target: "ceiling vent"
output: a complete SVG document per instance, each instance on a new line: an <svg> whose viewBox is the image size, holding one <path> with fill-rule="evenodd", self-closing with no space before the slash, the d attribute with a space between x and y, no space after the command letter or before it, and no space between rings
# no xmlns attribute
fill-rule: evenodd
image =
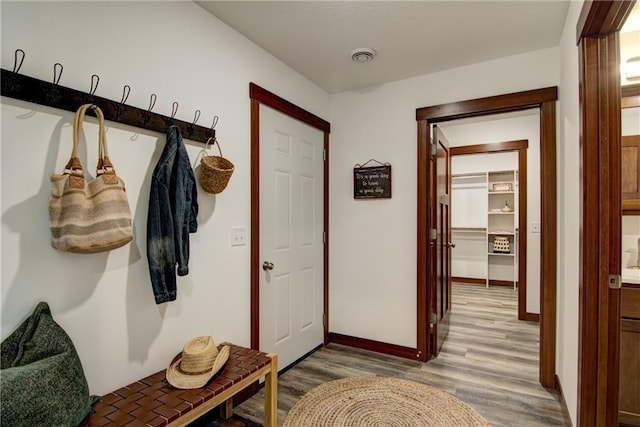
<svg viewBox="0 0 640 427"><path fill-rule="evenodd" d="M376 55L376 50L369 48L355 48L351 53L351 57L354 62L362 63L372 61Z"/></svg>

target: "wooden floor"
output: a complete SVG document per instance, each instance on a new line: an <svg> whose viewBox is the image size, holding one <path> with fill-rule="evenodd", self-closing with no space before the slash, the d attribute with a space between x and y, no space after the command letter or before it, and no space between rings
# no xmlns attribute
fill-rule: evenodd
<svg viewBox="0 0 640 427"><path fill-rule="evenodd" d="M453 305L450 333L438 357L424 363L333 344L319 350L279 377L278 419L281 425L287 412L301 395L324 382L350 376L390 376L413 380L433 386L450 393L470 405L494 426L558 426L566 425L556 392L544 389L538 382L539 324L517 320L517 291L507 287L492 287L488 289L481 286L453 284ZM214 424L227 427L253 425L262 421L263 391L234 410L240 416L226 422Z"/></svg>

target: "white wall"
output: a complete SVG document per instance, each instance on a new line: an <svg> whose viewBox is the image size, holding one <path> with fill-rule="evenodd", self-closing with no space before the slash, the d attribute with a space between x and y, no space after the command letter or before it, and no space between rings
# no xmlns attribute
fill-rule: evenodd
<svg viewBox="0 0 640 427"><path fill-rule="evenodd" d="M101 75L97 95L119 101L125 83L133 88L127 104L147 108L151 92L159 97L154 111L170 116L172 101L179 101L178 119L191 121L197 108L203 112L198 124L210 126L214 114L221 117L216 129L225 155L237 166L227 189L216 197L200 190L199 231L191 236L190 275L179 279L178 300L158 306L154 302L146 258L146 222L150 177L164 144L164 135L108 122L107 138L111 157L119 174L124 178L134 219L135 239L131 244L110 253L84 256L57 252L50 247L47 206L50 173L60 172L70 153L72 113L5 98L1 102L2 302L2 337L7 337L41 300L49 302L55 318L70 335L79 352L93 394L102 394L165 367L189 337L211 334L216 342L227 340L243 345L250 345L249 264L250 246L229 247L231 226L248 226L250 221L250 107L248 87L251 80L322 117L329 118L329 95L191 2L2 2L2 68L12 70L15 49L22 48L27 56L20 73L50 81L54 62L65 65L60 85L88 91L92 73ZM89 147L80 151L87 171L92 170L96 156L94 124L86 125ZM202 144L192 142L186 145L193 164Z"/></svg>
<svg viewBox="0 0 640 427"><path fill-rule="evenodd" d="M557 47L525 54L339 94L331 96L331 114L330 189L331 193L330 216L330 328L333 332L412 347L416 346L416 172L417 136L415 114L416 108L450 102L557 85L559 81L559 60ZM352 168L354 164L366 161L371 158L393 165L393 198L389 200L353 200Z"/></svg>
<svg viewBox="0 0 640 427"><path fill-rule="evenodd" d="M578 83L579 72L578 61L578 50L576 44L576 27L583 1L577 1L570 4L560 46L560 57L562 69L559 93L559 110L557 118L558 130L557 162L558 196L558 222L557 305L556 372L560 381L573 425L577 419L578 355L579 251L580 181L580 158L579 137L580 133Z"/></svg>
<svg viewBox="0 0 640 427"><path fill-rule="evenodd" d="M540 138L539 109L533 109L522 112L503 114L472 119L467 119L445 122L440 125L452 146L462 146L518 140L527 140L529 145L527 152L527 218L528 224L520 226L520 230L526 230L527 236L527 297L526 312L531 313L540 313L540 232L533 232L532 223L540 223ZM453 156L454 165L452 165L453 173L461 173L473 171L488 171L490 167L498 167L481 158L491 155L484 155L470 156ZM512 153L504 153L515 158L515 165L510 168L517 169L517 156Z"/></svg>

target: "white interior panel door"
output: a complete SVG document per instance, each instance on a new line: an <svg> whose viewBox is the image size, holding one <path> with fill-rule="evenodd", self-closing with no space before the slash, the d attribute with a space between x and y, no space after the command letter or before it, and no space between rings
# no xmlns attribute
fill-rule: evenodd
<svg viewBox="0 0 640 427"><path fill-rule="evenodd" d="M260 285L260 350L278 354L279 369L283 369L323 342L324 333L323 324L323 213L323 157L324 133L299 121L261 104L260 109L260 258L262 265Z"/></svg>

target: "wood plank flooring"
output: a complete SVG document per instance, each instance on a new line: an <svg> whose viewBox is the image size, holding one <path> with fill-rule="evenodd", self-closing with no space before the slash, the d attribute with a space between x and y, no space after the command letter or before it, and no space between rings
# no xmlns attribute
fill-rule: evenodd
<svg viewBox="0 0 640 427"><path fill-rule="evenodd" d="M304 393L327 381L352 376L392 376L424 383L448 392L470 405L494 426L563 426L565 422L557 394L553 391L545 389L538 383L539 323L517 321L517 291L507 287L492 287L487 289L482 286L453 284L453 305L449 335L438 357L424 363L333 344L319 350L279 377L278 419L281 424L287 412ZM214 424L227 427L249 425L262 422L263 390L234 410L241 417Z"/></svg>

